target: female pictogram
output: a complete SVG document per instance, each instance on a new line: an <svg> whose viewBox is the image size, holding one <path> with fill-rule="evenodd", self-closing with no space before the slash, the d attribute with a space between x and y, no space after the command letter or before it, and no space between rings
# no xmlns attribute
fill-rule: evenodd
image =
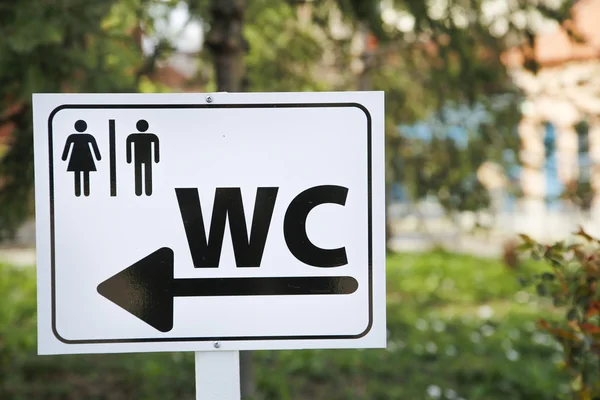
<svg viewBox="0 0 600 400"><path fill-rule="evenodd" d="M91 134L85 133L88 124L83 120L77 120L74 125L75 129L78 133L71 134L67 139L62 156L63 161L67 160L71 148L69 163L66 171L74 172L75 194L78 198L81 194L81 179L83 175L84 196L89 196L90 192L90 172L96 171L96 167L94 159L92 155L92 148L95 158L99 161L102 159L95 139Z"/></svg>

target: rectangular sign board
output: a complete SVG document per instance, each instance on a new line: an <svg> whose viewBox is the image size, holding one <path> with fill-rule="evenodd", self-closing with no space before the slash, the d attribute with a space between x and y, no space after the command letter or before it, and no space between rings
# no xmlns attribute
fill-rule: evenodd
<svg viewBox="0 0 600 400"><path fill-rule="evenodd" d="M33 97L34 123L38 294L38 348L40 354L317 348L351 348L384 347L386 342L385 298L384 101L383 92L346 92L342 93L172 94L38 94Z"/></svg>

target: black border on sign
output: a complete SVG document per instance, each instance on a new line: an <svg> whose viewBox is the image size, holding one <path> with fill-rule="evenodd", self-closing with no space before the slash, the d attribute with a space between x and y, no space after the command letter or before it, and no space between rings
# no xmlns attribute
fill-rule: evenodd
<svg viewBox="0 0 600 400"><path fill-rule="evenodd" d="M366 107L359 103L349 102L347 103L301 103L257 104L139 104L104 105L96 104L69 104L58 106L51 112L48 120L49 160L50 213L51 247L51 292L52 330L56 338L66 344L136 343L169 342L225 341L293 340L311 340L358 339L363 337L371 330L373 323L373 270L372 215L372 118ZM367 327L362 333L354 335L311 335L289 336L228 336L206 337L146 338L112 339L93 339L71 340L61 337L56 326L56 298L55 275L55 227L54 202L53 135L52 122L55 115L63 109L212 109L235 109L282 108L343 108L352 107L357 108L365 113L367 120L368 203L368 274L369 286L368 291L369 307L369 321Z"/></svg>

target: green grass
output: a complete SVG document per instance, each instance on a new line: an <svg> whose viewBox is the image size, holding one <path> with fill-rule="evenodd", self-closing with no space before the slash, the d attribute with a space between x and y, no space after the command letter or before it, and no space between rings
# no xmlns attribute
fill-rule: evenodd
<svg viewBox="0 0 600 400"><path fill-rule="evenodd" d="M561 353L548 335L536 330L534 322L540 315L551 319L550 312L539 305L530 292L522 291L517 281L517 274L496 261L439 252L425 254L392 256L388 260L388 348L384 350L344 351L321 351L257 353L261 365L259 381L263 399L460 399L552 399L565 388L566 379L555 364L561 360Z"/></svg>
<svg viewBox="0 0 600 400"><path fill-rule="evenodd" d="M567 378L557 365L561 359L561 352L548 335L536 330L534 322L540 316L552 318L551 310L543 306L531 292L522 290L516 281L518 273L507 268L497 261L440 252L395 255L388 257L388 348L379 350L264 351L253 353L257 391L256 400L297 400L456 399L556 399L566 388ZM35 356L35 286L33 270L0 267L0 399L194 399L193 355L177 353L122 355ZM528 269L541 267L528 264Z"/></svg>

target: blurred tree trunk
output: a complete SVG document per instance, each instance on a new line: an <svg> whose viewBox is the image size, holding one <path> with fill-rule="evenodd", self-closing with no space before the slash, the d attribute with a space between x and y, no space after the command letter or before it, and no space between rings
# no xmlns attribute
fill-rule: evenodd
<svg viewBox="0 0 600 400"><path fill-rule="evenodd" d="M246 0L212 0L210 9L211 17L211 26L206 39L206 44L212 53L218 91L235 92L241 92L244 88L245 69L244 58L248 47L243 35L243 21L246 8Z"/></svg>
<svg viewBox="0 0 600 400"><path fill-rule="evenodd" d="M246 0L211 0L210 12L211 16L211 26L205 42L212 53L218 91L229 92L241 92L246 89L245 80L246 70L244 60L248 47L243 35L244 14L247 6ZM240 354L240 372L241 394L243 399L253 396L255 391L251 352L243 350Z"/></svg>

